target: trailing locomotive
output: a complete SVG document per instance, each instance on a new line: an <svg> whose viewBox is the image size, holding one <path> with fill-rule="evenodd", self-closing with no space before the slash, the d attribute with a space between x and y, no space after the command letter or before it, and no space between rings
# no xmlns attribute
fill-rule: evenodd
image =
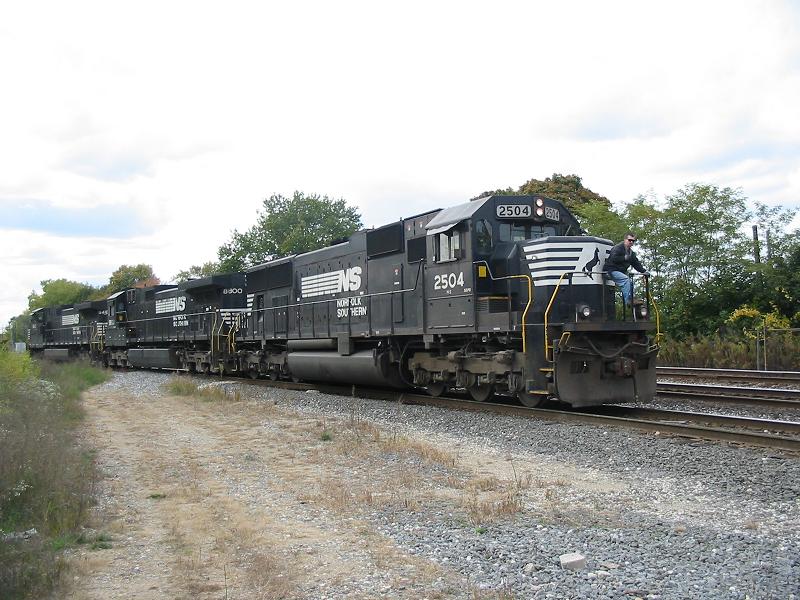
<svg viewBox="0 0 800 600"><path fill-rule="evenodd" d="M612 244L608 240L582 235L578 222L560 202L539 196L493 196L418 215L375 229L360 231L329 247L271 261L236 274L218 275L181 284L119 291L96 314L96 326L73 349L58 335L57 317L81 306L43 309L32 351L85 352L105 364L259 376L423 388L435 396L450 388L466 390L476 400L486 400L495 393L514 396L530 407L553 398L576 407L606 403L651 399L655 391L658 344L647 301L632 312L616 301L614 283L603 274L603 264ZM646 277L643 292L649 297Z"/></svg>

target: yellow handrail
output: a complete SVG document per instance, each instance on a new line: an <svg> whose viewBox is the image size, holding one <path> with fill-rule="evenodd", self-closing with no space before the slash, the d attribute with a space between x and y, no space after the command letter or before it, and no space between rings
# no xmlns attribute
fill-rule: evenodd
<svg viewBox="0 0 800 600"><path fill-rule="evenodd" d="M211 344L212 358L213 360L213 355L215 348L215 335L216 329L217 313L218 312L214 311L210 333L211 333Z"/></svg>
<svg viewBox="0 0 800 600"><path fill-rule="evenodd" d="M564 277L570 273L566 272L561 275L558 281L555 288L544 314L544 342L545 360L552 360L548 353L548 317L556 296L559 290Z"/></svg>
<svg viewBox="0 0 800 600"><path fill-rule="evenodd" d="M658 309L657 305L652 295L648 288L647 294L648 298L654 309L656 316L656 344L660 344L660 342L664 334L661 333L660 328L660 313Z"/></svg>
<svg viewBox="0 0 800 600"><path fill-rule="evenodd" d="M526 341L526 320L529 309L533 301L533 287L531 275L512 275L501 277L494 277L490 267L486 261L477 261L472 264L483 264L486 268L490 278L492 281L496 281L512 279L524 279L527 281L528 291L528 300L522 315L522 333L523 353L526 353L527 346Z"/></svg>

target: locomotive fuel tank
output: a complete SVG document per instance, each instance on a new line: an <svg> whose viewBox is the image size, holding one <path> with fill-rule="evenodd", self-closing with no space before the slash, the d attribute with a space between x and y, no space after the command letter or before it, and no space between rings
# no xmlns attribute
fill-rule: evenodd
<svg viewBox="0 0 800 600"><path fill-rule="evenodd" d="M302 351L288 353L288 365L293 377L303 380L318 381L326 381L401 388L406 386L402 381L397 371L390 363L388 352L382 352L377 349L359 351L350 355L341 355L337 352L313 351Z"/></svg>

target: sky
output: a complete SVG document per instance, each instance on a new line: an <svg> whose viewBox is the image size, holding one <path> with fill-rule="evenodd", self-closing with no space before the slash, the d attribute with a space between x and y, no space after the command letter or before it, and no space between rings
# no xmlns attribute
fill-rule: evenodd
<svg viewBox="0 0 800 600"><path fill-rule="evenodd" d="M749 200L800 208L800 3L793 1L653 1L482 2L438 0L370 1L76 2L5 2L0 5L0 231L4 258L0 262L0 327L27 309L27 297L43 280L63 278L102 286L120 265L150 264L164 283L192 265L211 261L234 229L245 231L253 224L266 197L298 191L343 199L360 211L365 227L378 226L435 208L457 205L486 190L513 187L558 173L579 175L584 185L620 206L641 194L668 196L692 181L740 189Z"/></svg>

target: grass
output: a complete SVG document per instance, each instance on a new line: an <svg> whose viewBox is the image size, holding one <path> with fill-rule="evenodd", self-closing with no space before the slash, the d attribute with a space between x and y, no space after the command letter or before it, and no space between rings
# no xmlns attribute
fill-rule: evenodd
<svg viewBox="0 0 800 600"><path fill-rule="evenodd" d="M188 397L193 397L208 401L232 401L237 402L241 400L241 393L237 390L228 390L222 385L209 384L199 385L193 380L182 376L173 376L163 386L168 393L179 396Z"/></svg>
<svg viewBox="0 0 800 600"><path fill-rule="evenodd" d="M0 542L0 597L8 600L45 596L59 581L64 567L58 552L78 540L92 503L96 476L93 452L80 446L76 434L76 427L83 415L80 397L82 391L106 379L107 373L80 363L52 364L35 362L26 355L0 350L0 490L0 533L12 533L36 529L37 534L30 539Z"/></svg>

